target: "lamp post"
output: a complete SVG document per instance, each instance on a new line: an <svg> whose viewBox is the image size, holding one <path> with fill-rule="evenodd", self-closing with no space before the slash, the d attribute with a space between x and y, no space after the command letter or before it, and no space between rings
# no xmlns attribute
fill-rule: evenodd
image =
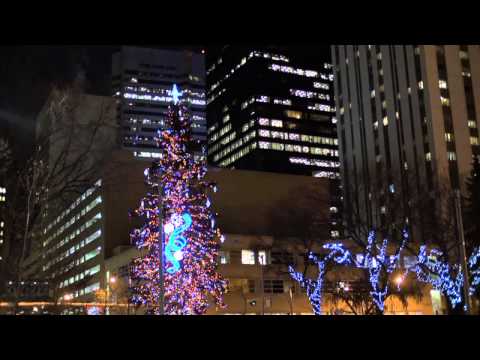
<svg viewBox="0 0 480 360"><path fill-rule="evenodd" d="M261 290L262 301L261 308L261 314L263 315L265 314L264 310L265 306L265 298L264 283L263 264L267 264L266 263L265 255L259 253L258 256L260 268L260 272Z"/></svg>
<svg viewBox="0 0 480 360"><path fill-rule="evenodd" d="M159 296L158 301L159 311L160 315L164 315L164 260L164 241L163 210L163 188L161 183L161 179L159 175L157 180L158 193L158 202L159 224L159 229L158 227L159 235Z"/></svg>

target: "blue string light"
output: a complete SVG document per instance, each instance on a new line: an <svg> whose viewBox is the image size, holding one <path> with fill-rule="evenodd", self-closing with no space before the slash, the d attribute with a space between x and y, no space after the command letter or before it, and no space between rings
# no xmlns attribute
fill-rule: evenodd
<svg viewBox="0 0 480 360"><path fill-rule="evenodd" d="M469 266L471 274L472 280L469 291L470 295L473 295L480 284L480 267L478 261L480 258L480 247L476 248L472 254L469 259Z"/></svg>
<svg viewBox="0 0 480 360"><path fill-rule="evenodd" d="M462 302L463 275L459 265L456 264L451 266L446 262L439 260L444 255L440 250L433 249L427 254L426 245L420 247L420 249L416 265L414 268L418 280L430 284L448 298L453 308ZM452 273L456 273L456 277L452 277Z"/></svg>
<svg viewBox="0 0 480 360"><path fill-rule="evenodd" d="M384 304L388 291L388 280L382 288L380 285L380 276L383 269L387 275L391 274L397 268L400 261L400 256L409 238L406 228L402 233L402 241L395 254L391 256L387 256L388 240L384 239L381 246L376 245L376 239L375 232L371 231L368 236L366 250L365 254L358 254L362 260L358 260L358 256L354 257L350 251L345 248L343 244L337 243L328 243L322 247L330 252L322 259L312 253L309 254L309 259L313 261L318 267L318 276L316 281L306 278L302 273L296 272L292 266L289 266L289 272L293 279L297 281L300 285L307 290L307 295L311 304L315 314L321 314L322 296L322 289L326 266L331 260L339 265L352 266L362 269L367 269L369 273L369 280L371 287L370 295L373 301L380 311L384 312Z"/></svg>

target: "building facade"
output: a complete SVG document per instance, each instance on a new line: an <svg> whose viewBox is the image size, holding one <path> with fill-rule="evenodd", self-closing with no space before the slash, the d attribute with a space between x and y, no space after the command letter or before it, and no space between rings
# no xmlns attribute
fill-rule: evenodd
<svg viewBox="0 0 480 360"><path fill-rule="evenodd" d="M225 46L218 56L211 56L207 65L207 85L208 155L209 163L218 167L308 175L315 173L319 177L337 178L339 168L333 101L333 76L330 65L326 61L306 64L278 47L266 48L258 48L238 46Z"/></svg>
<svg viewBox="0 0 480 360"><path fill-rule="evenodd" d="M344 199L356 213L363 214L370 224L381 220L382 214L392 210L385 207L385 199L388 193L412 194L421 191L429 191L442 184L451 189L465 190L465 181L470 172L472 157L480 154L478 134L480 102L480 47L476 45L333 45L332 50L335 78L335 92L338 136L340 145L341 176L343 181ZM404 196L406 202L409 196Z"/></svg>
<svg viewBox="0 0 480 360"><path fill-rule="evenodd" d="M158 130L162 128L168 107L172 100L172 91L175 83L191 111L193 138L199 151L206 140L206 127L205 62L204 55L192 51L166 50L125 46L118 53L113 54L112 71L112 87L114 95L118 101L118 120L121 128L119 141L123 147L132 151L135 156L142 158L158 158L159 152L155 139Z"/></svg>

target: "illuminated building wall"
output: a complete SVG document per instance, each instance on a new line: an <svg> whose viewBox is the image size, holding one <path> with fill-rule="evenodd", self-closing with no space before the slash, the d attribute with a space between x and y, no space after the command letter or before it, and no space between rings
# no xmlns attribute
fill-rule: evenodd
<svg viewBox="0 0 480 360"><path fill-rule="evenodd" d="M338 143L335 122L335 109L333 95L333 75L331 65L318 56L315 61L299 57L295 49L281 48L263 48L228 46L217 56L211 56L207 65L207 81L208 159L210 164L224 168L264 171L311 176L330 179L332 239L340 236L337 227L341 210L339 190L339 174ZM312 46L311 54L319 50Z"/></svg>
<svg viewBox="0 0 480 360"><path fill-rule="evenodd" d="M320 177L338 178L338 150L334 123L333 80L331 65L321 62L310 64L301 63L278 48L271 50L230 46L226 46L218 57L212 57L207 65L207 83L208 157L210 164L221 167L309 175L315 174Z"/></svg>
<svg viewBox="0 0 480 360"><path fill-rule="evenodd" d="M22 265L24 279L37 279L46 280L51 283L52 296L63 303L70 301L75 302L90 302L95 299L97 290L105 288L104 267L105 259L113 255L113 248L130 245L129 234L134 224L129 220L129 211L134 208L145 191L143 181L139 181L142 177L145 163L136 161L131 151L119 150L113 152L109 160L99 171L99 179L76 198L56 211L51 211L41 230L41 249L32 252Z"/></svg>
<svg viewBox="0 0 480 360"><path fill-rule="evenodd" d="M432 190L441 182L465 192L465 181L470 173L472 157L480 155L478 132L480 113L480 47L476 45L336 45L332 47L335 80L335 92L342 177L345 201L355 208L355 212L366 215L370 222L382 221L382 214L392 210L386 208L384 200L387 193L414 191L418 188Z"/></svg>
<svg viewBox="0 0 480 360"><path fill-rule="evenodd" d="M142 48L123 46L119 52L113 55L112 78L112 86L114 95L118 101L118 112L119 122L122 129L119 141L126 148L133 151L135 156L146 159L158 158L158 150L154 138L158 129L162 128L167 109L172 100L171 91L174 83L178 86L191 111L193 137L196 143L195 149L199 149L206 142L206 126L205 111L206 105L205 82L205 62L203 54L186 51Z"/></svg>

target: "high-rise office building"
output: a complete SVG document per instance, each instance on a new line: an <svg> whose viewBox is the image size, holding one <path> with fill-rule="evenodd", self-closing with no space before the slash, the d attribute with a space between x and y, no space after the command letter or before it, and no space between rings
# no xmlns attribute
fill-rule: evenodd
<svg viewBox="0 0 480 360"><path fill-rule="evenodd" d="M207 67L207 83L208 157L210 164L221 167L309 175L315 174L320 177L337 178L339 167L333 103L333 77L330 64L319 57L318 61L309 63L286 48L274 47L225 46L216 56L209 56Z"/></svg>
<svg viewBox="0 0 480 360"><path fill-rule="evenodd" d="M465 181L471 170L472 156L480 155L478 132L480 113L480 46L473 45L333 45L332 50L335 78L335 92L342 177L345 201L355 211L373 223L379 221L386 212L385 199L388 193L400 193L407 202L412 192L433 189L440 185L465 191Z"/></svg>
<svg viewBox="0 0 480 360"><path fill-rule="evenodd" d="M133 151L135 156L142 158L156 158L160 155L155 139L158 130L162 128L169 104L172 100L172 85L176 84L191 112L193 139L197 145L195 150L200 150L206 139L206 126L205 109L206 105L205 84L205 62L203 54L189 51L144 48L124 46L119 52L113 55L112 72L112 89L118 101L118 117L121 128L120 135L120 142L125 148Z"/></svg>

